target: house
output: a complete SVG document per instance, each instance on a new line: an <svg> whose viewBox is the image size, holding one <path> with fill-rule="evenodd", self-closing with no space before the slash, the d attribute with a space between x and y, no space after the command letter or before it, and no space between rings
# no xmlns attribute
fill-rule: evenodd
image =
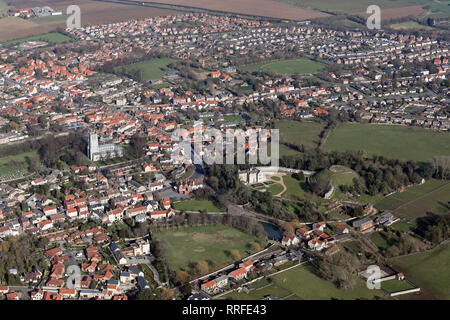
<svg viewBox="0 0 450 320"><path fill-rule="evenodd" d="M14 292L9 292L11 293L6 294L7 300L19 300L20 297L18 293Z"/></svg>
<svg viewBox="0 0 450 320"><path fill-rule="evenodd" d="M57 212L57 207L55 206L47 206L49 207L45 207L43 211L44 211L44 214L48 216L51 215L56 214Z"/></svg>
<svg viewBox="0 0 450 320"><path fill-rule="evenodd" d="M173 212L168 210L164 210L162 211L154 211L150 213L151 218L154 219L159 219L170 218L168 217L172 216Z"/></svg>
<svg viewBox="0 0 450 320"><path fill-rule="evenodd" d="M157 171L155 166L152 166L146 163L144 163L143 167L143 171L146 173L151 172L155 172Z"/></svg>
<svg viewBox="0 0 450 320"><path fill-rule="evenodd" d="M252 261L248 260L248 261L243 262L239 264L239 268L244 268L248 271L253 270L255 268Z"/></svg>
<svg viewBox="0 0 450 320"><path fill-rule="evenodd" d="M170 198L165 198L160 201L160 205L164 210L168 210L171 207Z"/></svg>
<svg viewBox="0 0 450 320"><path fill-rule="evenodd" d="M322 221L323 222L318 222L313 224L312 227L313 230L318 230L323 231L326 226L326 223Z"/></svg>
<svg viewBox="0 0 450 320"><path fill-rule="evenodd" d="M240 268L233 271L228 274L229 277L234 279L234 280L238 281L242 279L247 277L247 273L248 273L247 269L243 267Z"/></svg>
<svg viewBox="0 0 450 320"><path fill-rule="evenodd" d="M295 235L290 235L288 236L284 236L281 242L283 246L287 246L294 245L298 244L300 241Z"/></svg>
<svg viewBox="0 0 450 320"><path fill-rule="evenodd" d="M96 298L100 298L103 296L102 291L98 290L80 290L79 294L80 298L89 299Z"/></svg>
<svg viewBox="0 0 450 320"><path fill-rule="evenodd" d="M145 280L145 278L141 276L138 276L136 279L137 282L137 286L139 289L141 291L149 287L148 284L147 280Z"/></svg>
<svg viewBox="0 0 450 320"><path fill-rule="evenodd" d="M45 252L44 255L48 258L55 258L53 257L58 256L62 255L63 252L61 248L57 247L52 249L51 249Z"/></svg>
<svg viewBox="0 0 450 320"><path fill-rule="evenodd" d="M71 298L75 298L77 294L77 291L74 289L59 289L59 293L64 299Z"/></svg>
<svg viewBox="0 0 450 320"><path fill-rule="evenodd" d="M129 272L121 272L120 275L119 280L120 278L120 282L125 283L131 283L134 279Z"/></svg>
<svg viewBox="0 0 450 320"><path fill-rule="evenodd" d="M147 241L142 239L138 239L135 243L131 244L131 249L132 247L134 256L146 255L150 254L150 243Z"/></svg>
<svg viewBox="0 0 450 320"><path fill-rule="evenodd" d="M335 226L335 230L340 234L345 234L349 233L349 231L347 227L343 225L339 224L336 224Z"/></svg>
<svg viewBox="0 0 450 320"><path fill-rule="evenodd" d="M375 217L375 223L380 225L384 224L385 225L391 225L395 218L393 214L391 212L387 211L382 211L384 212L378 213Z"/></svg>
<svg viewBox="0 0 450 320"><path fill-rule="evenodd" d="M201 290L202 290L207 293L212 294L216 293L218 290L218 289L214 280L209 280L211 281L207 281L201 284Z"/></svg>
<svg viewBox="0 0 450 320"><path fill-rule="evenodd" d="M301 227L303 228L298 228L295 233L303 239L308 240L310 237L311 232L312 234L312 230L311 230L307 227Z"/></svg>
<svg viewBox="0 0 450 320"><path fill-rule="evenodd" d="M44 296L44 293L42 289L38 289L38 290L31 292L30 297L31 295L31 300L42 300Z"/></svg>
<svg viewBox="0 0 450 320"><path fill-rule="evenodd" d="M327 245L326 242L322 241L318 238L312 238L308 243L309 248L310 248L313 250L319 251L325 248L326 248Z"/></svg>

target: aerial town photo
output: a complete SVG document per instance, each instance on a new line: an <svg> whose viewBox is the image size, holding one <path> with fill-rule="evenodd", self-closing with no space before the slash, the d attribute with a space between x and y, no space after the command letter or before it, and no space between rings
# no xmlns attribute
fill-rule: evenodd
<svg viewBox="0 0 450 320"><path fill-rule="evenodd" d="M176 306L187 306L178 315L251 314L265 316L278 302L302 314L300 300L366 300L393 301L450 300L450 108L449 97L450 0L0 0L0 300L67 300L87 305L86 300L112 300L143 301L157 310L150 300L168 300Z"/></svg>

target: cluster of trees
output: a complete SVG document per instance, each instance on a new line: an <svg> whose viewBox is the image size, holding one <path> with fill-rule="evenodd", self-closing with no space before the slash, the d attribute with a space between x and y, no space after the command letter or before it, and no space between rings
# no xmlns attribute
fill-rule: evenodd
<svg viewBox="0 0 450 320"><path fill-rule="evenodd" d="M449 239L450 231L450 214L444 215L437 215L430 212L425 217L421 217L417 219L417 228L415 232L434 244L438 244L444 241ZM447 205L450 211L450 203Z"/></svg>
<svg viewBox="0 0 450 320"><path fill-rule="evenodd" d="M306 150L303 154L292 156L286 156L280 159L280 166L313 171L329 167L333 165L341 165L349 167L358 173L359 179L355 178L353 186L347 187L347 191L361 194L366 193L370 195L375 195L380 193L385 194L396 190L402 186L419 183L424 178L430 178L433 174L430 164L418 163L411 161L402 161L394 159L388 159L382 156L374 156L371 158L365 158L361 151L355 152L325 152L316 149L314 150Z"/></svg>
<svg viewBox="0 0 450 320"><path fill-rule="evenodd" d="M145 155L145 150L147 146L147 141L146 137L137 133L132 136L132 137L130 141L130 148L128 149L130 153L132 153L135 157L136 158L140 158Z"/></svg>
<svg viewBox="0 0 450 320"><path fill-rule="evenodd" d="M339 252L331 256L323 255L317 255L311 263L314 267L312 269L315 274L324 279L333 282L338 288L346 290L353 288L356 284L358 280L358 276L357 274L358 270L361 266L361 263L356 256L345 250L340 250Z"/></svg>
<svg viewBox="0 0 450 320"><path fill-rule="evenodd" d="M38 267L43 271L47 266L46 261L41 253L43 249L45 249L48 244L48 239L44 238L38 239L24 234L23 236L6 239L0 243L0 283L5 283L9 285L21 285L19 277L23 273L31 272L33 267ZM9 269L17 269L17 276L9 273Z"/></svg>
<svg viewBox="0 0 450 320"><path fill-rule="evenodd" d="M386 257L393 257L401 255L404 255L425 250L428 247L424 243L415 237L407 234L398 232L397 235L398 239L395 241L383 252Z"/></svg>
<svg viewBox="0 0 450 320"><path fill-rule="evenodd" d="M433 157L430 161L430 165L431 165L434 171L434 175L435 177L439 177L444 180L445 179L449 179L450 177L450 156L436 156L438 157Z"/></svg>

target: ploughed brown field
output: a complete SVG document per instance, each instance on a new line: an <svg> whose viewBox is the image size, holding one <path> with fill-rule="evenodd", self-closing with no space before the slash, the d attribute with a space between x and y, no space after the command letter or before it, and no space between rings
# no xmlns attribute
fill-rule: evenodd
<svg viewBox="0 0 450 320"><path fill-rule="evenodd" d="M409 5L401 8L397 8L381 9L381 20L386 20L411 16L414 17L420 16L425 10L419 5L415 5L411 6ZM363 17L367 18L370 14L365 13L367 12L362 12L358 14Z"/></svg>
<svg viewBox="0 0 450 320"><path fill-rule="evenodd" d="M10 0L12 6L19 8L29 8L37 6L49 6L56 10L60 10L64 15L69 5L77 4L81 10L81 20L82 26L89 25L93 25L124 21L132 19L141 19L151 17L168 15L180 13L180 11L165 9L127 5L88 0ZM17 18L0 19L0 41L5 41L49 32L54 30L59 27L65 28L66 24L64 20L49 21L36 23L34 20L28 20Z"/></svg>
<svg viewBox="0 0 450 320"><path fill-rule="evenodd" d="M298 21L329 16L327 14L317 11L310 10L272 0L140 0L136 2L154 2L166 4L179 5L206 9L236 13L253 15L276 18L283 19L298 20Z"/></svg>
<svg viewBox="0 0 450 320"><path fill-rule="evenodd" d="M1 42L13 39L25 37L39 34L48 32L47 29L40 26L32 22L26 21L22 19L14 17L8 17L0 19L0 42Z"/></svg>

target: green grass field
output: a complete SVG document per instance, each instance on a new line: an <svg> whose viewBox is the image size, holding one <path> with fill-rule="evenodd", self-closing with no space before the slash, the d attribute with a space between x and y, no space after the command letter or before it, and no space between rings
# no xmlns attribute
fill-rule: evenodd
<svg viewBox="0 0 450 320"><path fill-rule="evenodd" d="M224 115L224 121L225 123L234 122L240 122L244 120L244 118L240 115Z"/></svg>
<svg viewBox="0 0 450 320"><path fill-rule="evenodd" d="M319 123L313 122L307 122L291 121L287 120L285 121L279 121L275 123L275 128L280 130L280 141L286 141L286 142L298 145L302 144L306 147L311 148L316 148L320 140L319 135L325 125Z"/></svg>
<svg viewBox="0 0 450 320"><path fill-rule="evenodd" d="M323 64L319 63L306 58L300 58L293 60L285 60L266 63L260 63L248 65L240 68L238 68L242 71L253 72L257 71L261 71L274 72L280 74L310 74L315 73L323 69Z"/></svg>
<svg viewBox="0 0 450 320"><path fill-rule="evenodd" d="M184 269L190 269L196 262L204 260L218 268L220 266L233 262L233 258L229 256L229 251L235 249L239 251L242 257L248 256L250 251L249 246L258 239L252 236L230 227L219 225L217 226L207 226L189 227L178 230L163 231L155 233L154 237L162 242L166 252L168 261L173 270Z"/></svg>
<svg viewBox="0 0 450 320"><path fill-rule="evenodd" d="M226 297L238 300L259 300L268 295L273 295L281 298L285 298L291 295L290 299L303 300L318 300L341 299L349 300L356 299L372 299L376 296L385 296L380 290L369 290L363 280L358 279L355 288L348 290L342 290L338 288L331 282L320 278L313 273L308 265L303 265L271 277L273 280L273 284L262 289L249 291L249 294L243 293L238 293L234 292L225 296Z"/></svg>
<svg viewBox="0 0 450 320"><path fill-rule="evenodd" d="M352 150L362 150L367 155L382 155L390 158L394 158L404 160L427 161L434 156L443 155L450 155L450 133L436 132L422 128L388 125L344 124L337 127L329 136L323 148L328 151L335 150L339 151Z"/></svg>
<svg viewBox="0 0 450 320"><path fill-rule="evenodd" d="M430 251L424 252L402 257L395 258L393 261L396 268L400 271L404 273L406 277L417 285L421 287L425 294L431 295L430 299L450 299L450 274L449 270L450 264L450 244L447 243L436 248Z"/></svg>
<svg viewBox="0 0 450 320"><path fill-rule="evenodd" d="M173 204L173 206L175 210L193 211L199 211L206 210L209 212L220 212L225 210L221 209L215 205L212 201L208 200L184 200L186 201L177 202Z"/></svg>
<svg viewBox="0 0 450 320"><path fill-rule="evenodd" d="M171 72L176 71L167 66L176 60L169 58L156 58L149 60L129 65L126 68L126 72L134 71L139 69L143 71L143 79L148 80L154 80L163 78L166 72Z"/></svg>
<svg viewBox="0 0 450 320"><path fill-rule="evenodd" d="M281 185L278 183L274 183L270 185L268 189L269 189L269 192L273 195L278 195L283 189L282 185Z"/></svg>
<svg viewBox="0 0 450 320"><path fill-rule="evenodd" d="M281 144L279 144L279 153L280 157L289 156L295 156L300 154L300 152L296 150L290 148L285 145Z"/></svg>
<svg viewBox="0 0 450 320"><path fill-rule="evenodd" d="M303 199L305 195L306 192L310 192L307 186L305 181L300 181L290 176L283 176L283 181L287 189L286 190L282 195L283 198L294 198Z"/></svg>
<svg viewBox="0 0 450 320"><path fill-rule="evenodd" d="M450 210L450 181L436 180L432 179L421 185L407 188L403 193L396 193L384 198L375 204L376 208L382 210L388 210L399 216L406 218L411 221L413 221L418 217L424 216L427 211L431 211L436 214L447 214Z"/></svg>
<svg viewBox="0 0 450 320"><path fill-rule="evenodd" d="M28 41L43 41L53 43L65 43L70 42L73 40L71 38L63 34L56 32L52 32L50 33L49 33L33 36L18 39L12 40L5 42L1 43L6 46L14 44L15 45Z"/></svg>
<svg viewBox="0 0 450 320"><path fill-rule="evenodd" d="M407 290L409 289L413 289L414 287L406 281L393 279L394 280L390 280L382 281L381 283L381 287L390 293Z"/></svg>

